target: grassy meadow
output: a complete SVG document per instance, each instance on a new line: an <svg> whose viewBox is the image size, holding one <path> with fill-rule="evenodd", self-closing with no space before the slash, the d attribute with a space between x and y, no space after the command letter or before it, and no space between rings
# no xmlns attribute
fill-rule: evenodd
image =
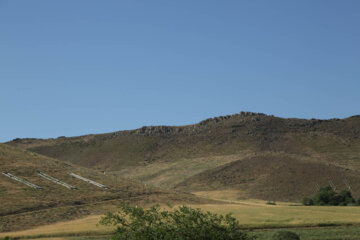
<svg viewBox="0 0 360 240"><path fill-rule="evenodd" d="M223 214L230 212L236 217L244 228L267 228L290 227L312 227L321 226L344 225L360 224L360 207L345 207L301 206L277 205L270 205L255 203L245 201L242 203L219 205L214 204L198 205L192 205L192 207L204 209L202 210Z"/></svg>
<svg viewBox="0 0 360 240"><path fill-rule="evenodd" d="M333 227L311 228L302 228L292 229L294 228L286 229L282 230L288 230L294 232L300 236L301 240L360 240L360 226L341 226L339 227ZM269 229L271 230L266 230L254 231L250 232L250 235L256 236L258 240L267 240L279 229Z"/></svg>
<svg viewBox="0 0 360 240"><path fill-rule="evenodd" d="M239 221L245 230L258 237L258 239L267 239L275 231L280 228L289 228L300 235L304 239L360 239L355 237L360 235L360 207L333 207L313 206L309 207L288 203L278 203L275 205L267 205L266 202L258 200L245 200L243 201L232 201L232 203L220 204L192 204L191 207L222 214L231 212ZM32 229L23 231L0 233L0 237L10 236L22 239L27 238L33 239L37 238L76 239L104 239L108 238L114 228L97 225L102 215L92 215L84 218L42 226ZM164 208L169 208L165 205Z"/></svg>
<svg viewBox="0 0 360 240"><path fill-rule="evenodd" d="M97 225L102 215L93 215L83 218L75 220L60 222L56 223L42 226L27 230L21 231L17 231L6 233L0 233L0 237L9 236L17 238L53 238L58 237L60 238L80 236L98 236L111 234L114 228L98 225Z"/></svg>

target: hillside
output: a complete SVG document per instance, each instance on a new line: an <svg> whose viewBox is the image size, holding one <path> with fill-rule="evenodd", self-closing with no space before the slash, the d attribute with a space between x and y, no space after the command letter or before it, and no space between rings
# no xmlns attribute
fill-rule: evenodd
<svg viewBox="0 0 360 240"><path fill-rule="evenodd" d="M274 153L267 153L232 162L228 164L209 170L200 173L187 179L176 186L177 189L184 189L195 192L200 191L208 192L225 190L226 191L232 190L238 199L249 198L265 199L275 201L299 201L299 197L313 195L317 190L317 186L325 186L331 183L339 190L348 189L347 183L355 197L360 197L360 172L316 161L310 158L306 157L301 158L295 155L290 155Z"/></svg>
<svg viewBox="0 0 360 240"><path fill-rule="evenodd" d="M6 176L0 173L0 231L5 231L23 229L42 224L71 219L95 213L100 214L113 207L120 201L128 201L133 203L170 202L196 202L201 201L190 195L175 193L144 185L118 176L106 175L97 171L88 169L23 150L2 144L0 144L0 172L5 172L27 181L42 188L40 189L33 188ZM39 176L39 171L57 179L76 188L75 190L70 189ZM97 182L106 186L108 188L103 188L82 180L68 174L73 173L86 178Z"/></svg>
<svg viewBox="0 0 360 240"><path fill-rule="evenodd" d="M163 187L170 188L178 187L183 183L181 190L193 190L194 186L184 184L194 176L200 185L204 182L202 173L210 177L211 171L245 159L258 159L254 156L265 155L269 153L275 154L289 165L294 164L298 167L302 167L296 162L300 159L307 159L311 162L325 166L331 165L335 168L350 169L356 173L360 168L360 116L355 116L344 119L333 119L325 120L287 119L256 113L242 112L237 114L212 118L205 120L193 125L172 127L167 126L149 127L143 127L139 129L105 134L80 136L71 138L61 137L54 139L15 139L7 144L61 160L135 179ZM258 193L257 185L249 185L249 188L254 186L254 191L248 188L246 196L253 197L267 198L268 195ZM282 197L283 200L291 200L307 194L308 190L303 189ZM275 168L280 162L271 156L267 162ZM295 182L303 182L308 175L297 175L298 179L294 179ZM258 160L253 163L258 163L260 168L263 160ZM332 169L324 167L325 174ZM281 185L280 179L274 180ZM319 179L318 181L326 183L327 181Z"/></svg>

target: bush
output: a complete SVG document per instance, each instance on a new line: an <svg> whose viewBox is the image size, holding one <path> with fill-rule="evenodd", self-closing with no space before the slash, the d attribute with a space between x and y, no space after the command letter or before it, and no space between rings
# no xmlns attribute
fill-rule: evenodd
<svg viewBox="0 0 360 240"><path fill-rule="evenodd" d="M274 234L271 239L272 240L300 240L300 238L296 233L289 231L279 231L275 233Z"/></svg>
<svg viewBox="0 0 360 240"><path fill-rule="evenodd" d="M355 201L353 197L352 196L351 192L346 190L344 190L340 192L340 196L341 196L343 202L347 204L346 205L355 203Z"/></svg>
<svg viewBox="0 0 360 240"><path fill-rule="evenodd" d="M315 205L331 205L335 205L334 196L336 195L335 191L333 191L331 187L322 187L324 188L320 188L320 189L315 195L313 200ZM330 203L331 201L331 204Z"/></svg>
<svg viewBox="0 0 360 240"><path fill-rule="evenodd" d="M4 240L12 240L12 238L8 236L3 237L5 238L1 238Z"/></svg>
<svg viewBox="0 0 360 240"><path fill-rule="evenodd" d="M273 201L268 200L266 204L269 205L276 205L276 203L277 202Z"/></svg>
<svg viewBox="0 0 360 240"><path fill-rule="evenodd" d="M306 206L310 206L315 204L314 203L312 199L307 197L304 197L302 200L302 204Z"/></svg>
<svg viewBox="0 0 360 240"><path fill-rule="evenodd" d="M238 221L229 214L225 216L202 211L199 209L193 209L189 207L183 206L171 211L160 211L158 206L153 206L148 211L138 207L134 207L127 205L122 205L117 213L113 213L109 212L101 219L100 224L105 225L113 225L117 227L113 236L113 240L158 240L156 239L169 240L175 239L182 240L188 239L199 240L244 240L253 239L245 233L241 231Z"/></svg>
<svg viewBox="0 0 360 240"><path fill-rule="evenodd" d="M352 205L356 202L352 196L350 191L344 190L339 193L335 192L331 187L323 187L316 193L312 199L306 197L302 199L302 204L307 206L312 205L318 205L322 206L326 205L333 206L343 206Z"/></svg>

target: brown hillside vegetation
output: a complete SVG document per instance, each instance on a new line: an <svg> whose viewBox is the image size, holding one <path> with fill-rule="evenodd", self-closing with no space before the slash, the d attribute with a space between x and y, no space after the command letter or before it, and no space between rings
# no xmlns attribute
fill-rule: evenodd
<svg viewBox="0 0 360 240"><path fill-rule="evenodd" d="M253 198L273 200L279 201L283 200L288 201L299 201L299 196L308 196L312 194L316 191L316 184L323 186L329 185L329 180L339 189L347 189L344 181L349 182L353 192L356 196L360 196L360 175L358 171L351 170L336 166L315 161L306 157L301 158L290 155L269 153L263 155L251 157L241 160L232 162L223 166L203 172L187 179L175 187L191 191L236 190L238 193L238 198Z"/></svg>
<svg viewBox="0 0 360 240"><path fill-rule="evenodd" d="M96 213L101 214L106 211L109 207L114 206L120 201L127 201L132 203L161 202L200 202L200 200L190 195L173 193L152 187L147 187L142 184L119 177L115 177L103 174L97 171L88 169L23 150L17 149L0 143L0 172L8 172L20 178L42 187L42 189L35 189L0 174L0 231L5 231L21 229L43 224L64 220L73 219L78 217ZM77 188L76 190L69 189L43 178L38 175L38 170L45 173ZM68 174L74 173L93 180L109 187L109 189L104 189L80 180Z"/></svg>
<svg viewBox="0 0 360 240"><path fill-rule="evenodd" d="M183 190L191 190L195 187L185 184L188 178L198 178L201 173L208 175L232 162L248 159L248 166L253 159L253 164L258 165L248 169L254 169L261 168L265 161L269 169L277 169L284 165L283 169L277 178L274 174L270 174L277 189L264 187L264 192L260 192L260 185L267 183L262 176L258 175L257 184L249 184L245 196L266 198L277 194L278 189L288 189L290 179L286 179L285 165L293 167L295 172L299 172L296 182L303 183L307 179L316 174L310 166L315 166L322 169L322 176L332 176L344 171L354 174L360 169L360 115L344 119L335 119L325 120L287 119L255 113L242 112L237 114L208 119L193 125L174 127L163 126L155 127L144 127L134 130L95 135L90 135L68 138L62 137L55 139L15 139L7 144L79 165L96 169L110 171L114 174L139 180L163 187L172 188L181 184ZM309 187L305 187L295 184L297 190L293 190L290 194L279 198L283 200L299 199L310 192ZM321 178L315 180L320 184L326 184L328 180ZM262 159L254 156L267 156ZM203 179L199 182L199 186L203 183ZM303 170L307 174L300 174Z"/></svg>

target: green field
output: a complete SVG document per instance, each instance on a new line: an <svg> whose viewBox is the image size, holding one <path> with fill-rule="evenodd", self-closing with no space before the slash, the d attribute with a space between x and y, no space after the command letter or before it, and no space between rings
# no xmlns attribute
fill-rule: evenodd
<svg viewBox="0 0 360 240"><path fill-rule="evenodd" d="M243 204L235 204L217 205L213 204L199 205L192 205L192 207L198 207L204 210L222 214L230 212L236 217L244 228L261 228L284 227L308 227L340 225L345 225L360 224L360 207L322 207L314 206L306 207L308 206L268 205L256 204L244 202Z"/></svg>
<svg viewBox="0 0 360 240"><path fill-rule="evenodd" d="M302 240L356 240L360 239L360 226L343 226L339 227L332 227L312 228L308 228L300 229L302 228L295 229L289 228L291 229L281 229L284 230L288 230L294 232L298 234ZM272 229L270 230L263 230L250 232L250 234L256 236L258 240L266 240L270 238L278 229Z"/></svg>

